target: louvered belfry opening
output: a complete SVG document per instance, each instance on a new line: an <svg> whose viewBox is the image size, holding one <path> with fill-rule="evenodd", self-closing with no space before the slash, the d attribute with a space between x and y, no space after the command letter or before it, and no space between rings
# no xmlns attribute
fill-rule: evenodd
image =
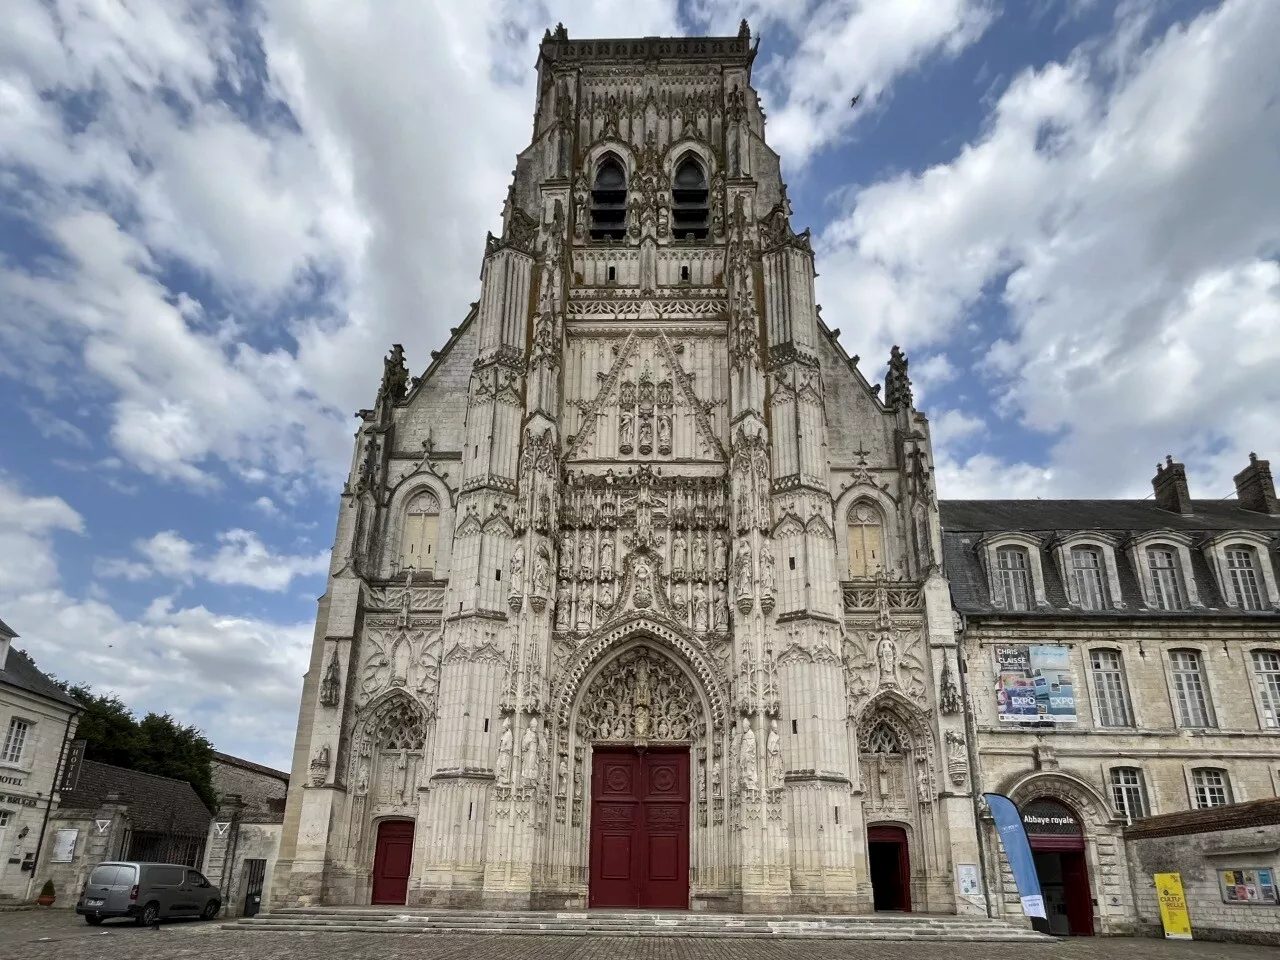
<svg viewBox="0 0 1280 960"><path fill-rule="evenodd" d="M615 156L609 155L602 159L596 171L591 197L591 238L595 240L609 239L619 241L624 238L627 207L627 192L625 171L621 163Z"/></svg>
<svg viewBox="0 0 1280 960"><path fill-rule="evenodd" d="M685 156L677 166L674 177L672 195L672 228L676 240L694 239L703 240L707 237L709 224L708 209L709 194L706 175L700 162L692 156Z"/></svg>

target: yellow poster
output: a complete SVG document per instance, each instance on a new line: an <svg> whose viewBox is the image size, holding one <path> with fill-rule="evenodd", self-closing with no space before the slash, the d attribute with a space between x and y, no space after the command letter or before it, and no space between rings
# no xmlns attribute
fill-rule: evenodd
<svg viewBox="0 0 1280 960"><path fill-rule="evenodd" d="M1164 932L1167 939L1192 939L1191 926L1180 875L1176 873L1154 873L1154 878Z"/></svg>

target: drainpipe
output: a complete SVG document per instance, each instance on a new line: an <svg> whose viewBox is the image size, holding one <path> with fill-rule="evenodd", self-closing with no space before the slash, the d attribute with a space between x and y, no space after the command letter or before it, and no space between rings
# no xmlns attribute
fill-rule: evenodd
<svg viewBox="0 0 1280 960"><path fill-rule="evenodd" d="M38 871L43 842L50 817L54 794L59 792L72 724L78 719L84 709L77 709L69 715L62 740L58 762L55 769L55 776L48 796L32 865L31 876L28 881L26 899L30 900Z"/></svg>
<svg viewBox="0 0 1280 960"><path fill-rule="evenodd" d="M971 796L979 858L979 868L988 919L994 917L988 873L984 834L981 817L981 800L979 758L977 747L977 726L975 713L968 689L967 671L963 657L963 642L967 629L967 619L962 611L954 610L960 626L957 636L957 671L960 683L967 737L967 749L970 768Z"/></svg>

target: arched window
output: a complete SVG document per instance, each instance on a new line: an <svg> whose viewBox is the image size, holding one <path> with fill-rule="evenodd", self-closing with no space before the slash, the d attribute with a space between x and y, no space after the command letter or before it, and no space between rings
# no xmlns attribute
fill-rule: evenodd
<svg viewBox="0 0 1280 960"><path fill-rule="evenodd" d="M1072 547L1070 554L1071 572L1080 605L1085 610L1101 610L1106 606L1105 571L1101 549L1091 545Z"/></svg>
<svg viewBox="0 0 1280 960"><path fill-rule="evenodd" d="M672 230L677 241L691 237L700 241L708 236L708 194L707 178L700 162L692 155L686 155L678 164L675 171L672 192Z"/></svg>
<svg viewBox="0 0 1280 960"><path fill-rule="evenodd" d="M1001 593L1005 608L1011 610L1029 610L1032 593L1030 566L1027 549L1020 547L1001 547L996 551L997 585Z"/></svg>
<svg viewBox="0 0 1280 960"><path fill-rule="evenodd" d="M866 501L858 501L849 509L847 526L848 540L848 579L875 577L884 567L884 544L882 515L877 507Z"/></svg>
<svg viewBox="0 0 1280 960"><path fill-rule="evenodd" d="M597 167L591 194L591 238L597 240L605 239L620 240L624 238L627 207L627 191L625 170L620 160L611 154L604 157Z"/></svg>
<svg viewBox="0 0 1280 960"><path fill-rule="evenodd" d="M1147 548L1146 557L1152 583L1154 604L1159 610L1177 610L1184 609L1186 604L1177 552L1173 546L1157 545Z"/></svg>
<svg viewBox="0 0 1280 960"><path fill-rule="evenodd" d="M405 517L401 538L399 565L400 570L411 569L433 576L437 555L440 507L437 497L430 491L422 491L413 497L406 508Z"/></svg>
<svg viewBox="0 0 1280 960"><path fill-rule="evenodd" d="M867 752L875 754L900 754L904 752L900 738L892 726L882 720L874 727L868 737L867 744Z"/></svg>

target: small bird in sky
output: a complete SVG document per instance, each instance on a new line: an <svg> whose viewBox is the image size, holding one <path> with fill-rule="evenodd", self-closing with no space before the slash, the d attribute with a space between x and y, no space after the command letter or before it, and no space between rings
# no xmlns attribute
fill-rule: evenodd
<svg viewBox="0 0 1280 960"><path fill-rule="evenodd" d="M861 98L861 94L857 94L852 97L850 103L851 108L855 107Z"/></svg>

